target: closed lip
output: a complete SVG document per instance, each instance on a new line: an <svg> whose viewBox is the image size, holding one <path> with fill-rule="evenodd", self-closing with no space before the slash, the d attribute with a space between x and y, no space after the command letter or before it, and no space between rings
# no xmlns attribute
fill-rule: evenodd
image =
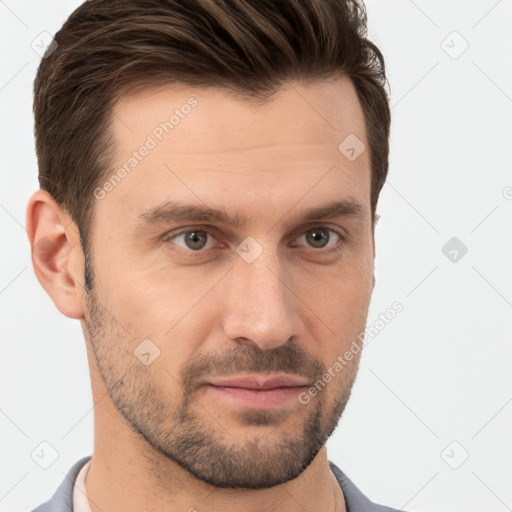
<svg viewBox="0 0 512 512"><path fill-rule="evenodd" d="M233 377L217 379L208 383L211 385L221 387L235 387L249 389L262 390L283 387L299 387L308 386L309 382L303 377L287 374L276 374L272 375L245 375Z"/></svg>

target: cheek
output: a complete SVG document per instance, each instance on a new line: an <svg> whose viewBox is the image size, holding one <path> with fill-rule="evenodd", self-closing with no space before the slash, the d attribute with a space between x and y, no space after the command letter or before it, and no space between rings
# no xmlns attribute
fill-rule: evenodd
<svg viewBox="0 0 512 512"><path fill-rule="evenodd" d="M214 319L213 309L209 305L207 294L212 285L206 277L196 281L184 280L178 270L166 280L161 279L154 282L141 276L127 284L123 291L118 293L120 320L126 322L132 339L141 339L150 338L160 350L156 367L161 369L163 378L170 378L170 385L180 380L179 372L201 347L202 343L208 338Z"/></svg>
<svg viewBox="0 0 512 512"><path fill-rule="evenodd" d="M351 296L343 296L337 301L333 301L330 305L330 320L328 335L328 343L326 343L324 361L327 366L332 365L338 356L342 354L354 344L360 344L361 340L360 336L364 331L367 317L369 302L367 296L355 297L353 293Z"/></svg>
<svg viewBox="0 0 512 512"><path fill-rule="evenodd" d="M323 311L326 316L330 319L335 331L344 331L351 326L359 326L365 321L371 297L373 284L373 260L363 253L359 253L353 257L343 259L339 264L317 276L314 286L306 285L307 292L306 296L308 304L315 310Z"/></svg>
<svg viewBox="0 0 512 512"><path fill-rule="evenodd" d="M338 280L332 280L330 284L324 288L322 294L310 295L308 302L314 304L313 309L323 321L321 326L322 334L318 331L318 319L312 320L317 326L310 325L315 338L324 340L323 353L319 355L328 368L336 361L337 356L341 355L355 343L361 344L359 336L364 332L370 303L372 287L372 273L360 266L356 266L354 270L348 270L339 274ZM355 355L353 363L358 359Z"/></svg>

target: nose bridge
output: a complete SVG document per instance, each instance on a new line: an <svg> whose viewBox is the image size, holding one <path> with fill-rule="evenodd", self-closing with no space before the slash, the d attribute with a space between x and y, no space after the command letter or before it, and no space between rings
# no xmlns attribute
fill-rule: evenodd
<svg viewBox="0 0 512 512"><path fill-rule="evenodd" d="M286 262L281 259L276 248L264 247L253 239L246 239L237 248L238 258L235 258L227 296L226 312L224 327L226 336L233 340L245 338L257 343L262 348L271 348L287 342L289 338L300 334L300 322L296 309L296 299L293 292L289 288L289 273L286 268Z"/></svg>

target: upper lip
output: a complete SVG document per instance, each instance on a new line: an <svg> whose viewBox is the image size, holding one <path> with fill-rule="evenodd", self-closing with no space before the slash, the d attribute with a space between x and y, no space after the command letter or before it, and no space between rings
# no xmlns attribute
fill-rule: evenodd
<svg viewBox="0 0 512 512"><path fill-rule="evenodd" d="M275 374L271 375L244 375L226 378L221 378L210 382L210 384L215 386L234 387L253 389L268 389L280 387L291 387L306 386L310 383L302 377L288 374Z"/></svg>

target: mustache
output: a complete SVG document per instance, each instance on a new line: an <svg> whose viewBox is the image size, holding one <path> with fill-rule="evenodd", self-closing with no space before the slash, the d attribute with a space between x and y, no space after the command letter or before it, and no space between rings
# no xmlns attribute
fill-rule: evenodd
<svg viewBox="0 0 512 512"><path fill-rule="evenodd" d="M318 359L312 357L296 343L284 344L272 349L261 349L256 343L251 342L222 354L210 352L197 355L190 364L181 371L181 381L186 392L192 394L214 377L226 377L243 373L268 373L277 372L290 373L304 377L310 380L314 380L326 372L326 366Z"/></svg>

